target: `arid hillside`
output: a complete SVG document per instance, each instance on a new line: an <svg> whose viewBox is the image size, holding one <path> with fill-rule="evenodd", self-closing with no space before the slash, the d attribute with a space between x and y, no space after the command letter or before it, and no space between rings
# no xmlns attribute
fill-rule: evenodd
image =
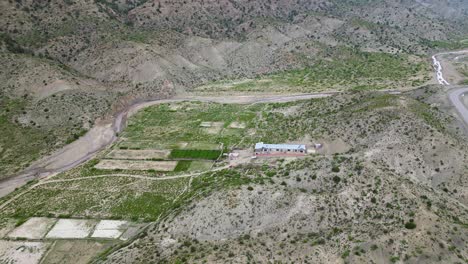
<svg viewBox="0 0 468 264"><path fill-rule="evenodd" d="M288 79L280 85L287 91L290 85L294 91L311 92L330 90L365 89L396 89L417 87L430 81L430 65L426 56L434 50L455 48L465 45L457 41L467 34L464 4L450 1L442 8L440 4L421 1L336 1L327 0L307 1L264 0L260 1L96 1L84 0L54 1L10 0L0 2L0 64L7 66L0 69L0 81L3 129L18 136L12 141L8 137L4 139L0 170L3 175L11 175L38 158L82 135L99 117L103 119L135 101L153 98L166 98L218 80L251 78ZM22 135L35 133L35 151L24 152L30 141ZM370 69L379 69L379 80L361 76ZM47 138L48 144L42 145L39 138ZM320 74L325 72L329 79L324 81ZM271 92L282 92L276 86ZM373 63L367 64L369 57L373 57Z"/></svg>

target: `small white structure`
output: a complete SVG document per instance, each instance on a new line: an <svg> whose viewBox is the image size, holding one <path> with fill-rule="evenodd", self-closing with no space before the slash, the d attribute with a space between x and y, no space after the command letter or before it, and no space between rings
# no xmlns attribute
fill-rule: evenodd
<svg viewBox="0 0 468 264"><path fill-rule="evenodd" d="M255 144L255 150L254 148L255 155L282 155L286 154L299 155L305 155L307 154L307 150L306 145L283 144L266 144L262 142L260 142Z"/></svg>

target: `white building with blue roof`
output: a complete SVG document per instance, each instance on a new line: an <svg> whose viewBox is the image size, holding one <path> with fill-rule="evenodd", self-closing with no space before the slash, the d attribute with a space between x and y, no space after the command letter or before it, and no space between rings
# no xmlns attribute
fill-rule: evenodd
<svg viewBox="0 0 468 264"><path fill-rule="evenodd" d="M301 144L297 145L293 144L266 144L262 142L260 142L255 144L255 149L254 147L255 155L288 154L292 154L303 155L307 154L307 150L306 145Z"/></svg>

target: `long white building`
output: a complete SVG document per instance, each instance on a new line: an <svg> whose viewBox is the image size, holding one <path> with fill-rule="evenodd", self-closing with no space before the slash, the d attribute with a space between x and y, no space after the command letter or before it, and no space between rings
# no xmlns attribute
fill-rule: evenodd
<svg viewBox="0 0 468 264"><path fill-rule="evenodd" d="M260 142L255 144L255 148L254 149L255 155L281 154L298 154L298 155L307 153L307 150L306 145L284 144L266 144L262 142Z"/></svg>

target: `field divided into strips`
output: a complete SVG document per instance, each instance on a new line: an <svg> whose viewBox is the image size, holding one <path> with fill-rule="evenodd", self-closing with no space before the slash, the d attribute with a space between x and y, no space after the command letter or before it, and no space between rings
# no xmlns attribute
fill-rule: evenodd
<svg viewBox="0 0 468 264"><path fill-rule="evenodd" d="M187 102L178 104L177 110L167 104L153 106L142 110L130 119L127 127L122 134L123 141L119 143L119 147L138 148L152 148L152 144L158 145L169 146L173 149L187 149L210 150L215 149L222 144L226 147L229 147L239 143L246 137L247 130L255 127L254 120L258 112L262 109L261 105L244 106L240 105L208 103ZM245 128L235 128L229 127L232 123L241 124ZM226 131L232 132L234 128L236 133L229 133L226 136ZM137 142L137 146L131 146L131 142ZM216 129L216 133L212 132Z"/></svg>
<svg viewBox="0 0 468 264"><path fill-rule="evenodd" d="M134 170L138 171L145 170L153 170L162 172L166 172L173 171L177 165L177 161L158 161L136 160L109 160L105 159L107 160L102 160L97 164L95 166L96 169L107 170L114 170L118 169L129 170Z"/></svg>
<svg viewBox="0 0 468 264"><path fill-rule="evenodd" d="M225 170L207 173L191 178L192 172L209 170L212 166L212 161L198 159L201 153L207 158L214 157L214 151L219 151L221 145L225 150L232 147L249 148L257 141L272 142L285 142L303 137L303 129L298 128L297 119L288 108L301 109L296 106L303 103L240 105L227 105L211 103L185 103L178 104L177 111L171 110L170 105L157 105L141 111L130 119L128 128L121 134L121 141L109 151L101 154L95 159L56 176L52 179L61 181L39 185L18 197L1 210L0 218L21 219L32 217L45 217L107 219L121 219L135 221L154 221L160 217L184 205L195 196L207 193L211 190L246 184L252 181L255 177L245 172L241 173L237 170ZM130 150L131 148L121 149L121 142L153 142L161 148L155 150L170 150L169 156L165 159L170 159L171 153L179 158L173 172L160 173L156 171L114 170L99 169L95 167L102 160L109 160L105 156L116 150ZM223 127L219 134L209 134L200 126L202 122L223 122ZM169 179L143 179L134 177L163 177L180 175L184 177ZM324 100L318 100L314 102L320 110ZM308 111L307 118L317 115ZM148 133L149 129L156 133Z"/></svg>
<svg viewBox="0 0 468 264"><path fill-rule="evenodd" d="M41 185L21 196L6 207L0 213L0 218L25 218L34 216L53 217L64 217L118 219L153 221L173 206L173 201L186 190L189 183L190 178L183 178L155 181L123 177L104 177L65 182L60 182Z"/></svg>
<svg viewBox="0 0 468 264"><path fill-rule="evenodd" d="M167 150L151 149L136 150L120 149L115 149L106 155L107 160L108 159L120 159L143 160L161 160L167 158L171 151Z"/></svg>
<svg viewBox="0 0 468 264"><path fill-rule="evenodd" d="M254 126L253 120L257 115L258 107L250 107L235 105L228 105L209 103L185 103L158 105L144 109L131 118L125 131L121 134L119 142L94 166L94 170L99 173L120 172L146 171L152 173L176 174L182 172L204 171L212 167L212 162L222 156L223 149L243 142L246 138L247 129Z"/></svg>

